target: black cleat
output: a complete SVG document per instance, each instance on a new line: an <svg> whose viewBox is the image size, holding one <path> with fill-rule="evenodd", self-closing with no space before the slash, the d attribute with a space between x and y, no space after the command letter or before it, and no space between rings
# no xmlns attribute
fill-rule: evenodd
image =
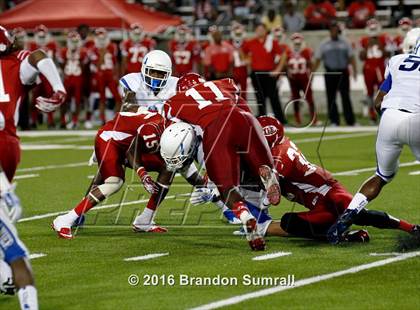
<svg viewBox="0 0 420 310"><path fill-rule="evenodd" d="M414 225L414 226L410 233L411 234L415 237L420 239L420 225L416 224L418 225Z"/></svg>
<svg viewBox="0 0 420 310"><path fill-rule="evenodd" d="M343 238L343 234L349 229L352 224L355 217L357 216L358 212L356 209L350 210L346 209L344 212L337 220L329 229L327 233L327 237L328 241L332 244L338 244Z"/></svg>
<svg viewBox="0 0 420 310"><path fill-rule="evenodd" d="M341 241L352 242L358 242L365 243L370 241L370 237L368 231L366 230L358 230L356 231L349 231L344 233Z"/></svg>

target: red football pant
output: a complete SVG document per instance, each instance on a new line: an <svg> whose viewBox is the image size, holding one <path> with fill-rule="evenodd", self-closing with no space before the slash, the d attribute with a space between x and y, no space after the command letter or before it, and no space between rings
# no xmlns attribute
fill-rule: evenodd
<svg viewBox="0 0 420 310"><path fill-rule="evenodd" d="M13 136L2 134L0 132L0 165L9 181L12 182L14 176L18 165L20 161L20 147L18 138Z"/></svg>
<svg viewBox="0 0 420 310"><path fill-rule="evenodd" d="M367 91L367 95L370 97L374 97L375 90L379 89L380 86L383 81L383 78L385 69L382 67L366 67L363 69L364 79Z"/></svg>
<svg viewBox="0 0 420 310"><path fill-rule="evenodd" d="M326 197L319 202L314 209L304 212L298 212L297 215L304 220L312 224L323 225L331 225L335 222L339 215L341 215L348 206L353 198L353 197L340 183L335 183L328 193Z"/></svg>
<svg viewBox="0 0 420 310"><path fill-rule="evenodd" d="M247 81L248 75L247 68L246 66L242 66L240 67L234 67L233 72L233 78L236 83L239 84L241 91L241 97L243 97L246 101L247 97Z"/></svg>
<svg viewBox="0 0 420 310"><path fill-rule="evenodd" d="M240 184L240 178L241 170L240 166L242 161L247 165L249 170L255 178L259 179L259 167L263 165L273 167L273 161L270 150L258 121L249 112L245 112L235 107L231 109L222 109L217 118L204 129L203 146L206 167L209 178L215 183L222 195L232 188Z"/></svg>
<svg viewBox="0 0 420 310"><path fill-rule="evenodd" d="M120 147L112 140L105 141L101 138L98 135L95 140L95 154L97 158L99 170L101 175L102 180L106 180L107 178L112 176L120 178L124 180L125 177L124 164L126 156L126 149Z"/></svg>
<svg viewBox="0 0 420 310"><path fill-rule="evenodd" d="M304 94L303 100L304 98L308 102L309 110L312 116L314 115L315 111L313 96L311 84L309 79L306 75L301 77L292 79L290 77L289 80L291 91L291 98L292 100L296 100L301 98L300 92L302 91ZM299 113L299 105L297 101L294 105L294 109L295 113Z"/></svg>
<svg viewBox="0 0 420 310"><path fill-rule="evenodd" d="M73 114L72 121L77 124L79 116L82 97L83 85L83 77L81 76L69 76L65 78L64 83L65 88L67 92L67 107L70 107L69 103L70 103L72 98L74 98L75 102L75 110Z"/></svg>

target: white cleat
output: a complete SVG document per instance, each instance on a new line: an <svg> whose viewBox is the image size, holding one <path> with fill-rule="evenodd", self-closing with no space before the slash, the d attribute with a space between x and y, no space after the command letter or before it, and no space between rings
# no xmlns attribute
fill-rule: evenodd
<svg viewBox="0 0 420 310"><path fill-rule="evenodd" d="M91 121L85 121L84 125L85 129L92 129L93 127L93 125Z"/></svg>
<svg viewBox="0 0 420 310"><path fill-rule="evenodd" d="M69 223L67 219L66 219L64 215L55 218L51 225L51 226L57 233L59 238L68 239L72 239L73 237L71 229L72 223Z"/></svg>
<svg viewBox="0 0 420 310"><path fill-rule="evenodd" d="M158 225L157 226L155 222L151 222L150 224L137 223L135 221L132 225L132 228L134 232L140 232L159 233L166 233L168 230L165 228Z"/></svg>

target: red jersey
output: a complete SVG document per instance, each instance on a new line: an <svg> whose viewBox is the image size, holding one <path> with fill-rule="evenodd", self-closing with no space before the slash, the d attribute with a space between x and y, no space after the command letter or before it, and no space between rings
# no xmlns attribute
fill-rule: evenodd
<svg viewBox="0 0 420 310"><path fill-rule="evenodd" d="M83 67L88 61L88 56L87 52L85 48L75 49L77 50L71 50L66 47L61 49L58 55L58 61L63 65L65 77L75 76L80 77L82 76Z"/></svg>
<svg viewBox="0 0 420 310"><path fill-rule="evenodd" d="M246 103L238 94L239 90L232 79L220 79L222 80L209 81L196 85L184 92L179 92L164 104L164 112L168 119L175 117L189 123L201 126L203 129L219 117L219 111L227 109L233 109L240 108L246 111L250 111Z"/></svg>
<svg viewBox="0 0 420 310"><path fill-rule="evenodd" d="M185 74L193 71L193 67L194 63L198 63L200 59L200 55L201 49L199 44L194 40L183 43L177 41L173 39L169 42L169 49L171 53L173 64L174 62L175 76L181 76Z"/></svg>
<svg viewBox="0 0 420 310"><path fill-rule="evenodd" d="M159 143L159 137L157 133L161 134L163 132L165 123L163 118L160 114L147 111L142 111L138 112L118 112L115 117L100 128L97 134L97 138L100 138L106 142L110 140L120 148L122 152L126 152L130 146L134 138L138 135L140 135L144 142L144 146L149 152L157 150Z"/></svg>
<svg viewBox="0 0 420 310"><path fill-rule="evenodd" d="M271 150L275 165L275 168L278 172L280 176L280 185L282 190L282 194L289 200L297 202L312 210L319 201L323 200L327 195L331 188L337 181L332 177L331 173L319 167L308 162L302 153L292 141L291 142L286 136L284 142L274 146Z"/></svg>
<svg viewBox="0 0 420 310"><path fill-rule="evenodd" d="M18 122L19 108L22 99L26 93L26 89L20 78L20 66L22 61L29 55L29 51L20 50L9 53L9 54L0 56L0 135L6 134L17 137L16 132L16 126Z"/></svg>
<svg viewBox="0 0 420 310"><path fill-rule="evenodd" d="M241 58L241 53L243 53L242 47L244 43L245 42L239 42L232 40L229 41L229 42L232 46L234 50L233 53L234 68L242 67L246 67L246 63Z"/></svg>
<svg viewBox="0 0 420 310"><path fill-rule="evenodd" d="M29 51L34 51L38 49L42 49L50 58L55 59L55 57L59 47L56 41L51 40L44 46L40 46L34 41L32 41L28 43L28 47Z"/></svg>
<svg viewBox="0 0 420 310"><path fill-rule="evenodd" d="M126 74L136 72L141 72L141 65L144 57L147 53L155 48L156 44L155 40L149 38L145 38L137 43L133 42L130 38L120 43L120 48L122 56L126 58L126 67L125 72Z"/></svg>
<svg viewBox="0 0 420 310"><path fill-rule="evenodd" d="M312 24L319 25L328 24L331 22L331 18L335 17L336 15L336 10L333 4L328 1L324 1L319 3L313 3L307 6L304 12L304 15L306 19L308 24Z"/></svg>
<svg viewBox="0 0 420 310"><path fill-rule="evenodd" d="M113 71L117 63L117 46L113 43L109 43L104 49L100 49L95 46L89 52L90 68L92 72L105 71Z"/></svg>
<svg viewBox="0 0 420 310"><path fill-rule="evenodd" d="M365 1L364 3L360 3L357 1L353 1L348 8L348 12L349 16L352 20L353 27L360 28L361 28L365 27L366 23L367 20L371 17L375 15L375 6L373 2L369 1Z"/></svg>
<svg viewBox="0 0 420 310"><path fill-rule="evenodd" d="M213 68L215 72L222 73L228 72L230 68L233 63L233 55L234 49L232 45L225 41L223 41L219 44L211 44L205 48L203 62L205 66L209 66Z"/></svg>
<svg viewBox="0 0 420 310"><path fill-rule="evenodd" d="M385 68L385 59L386 61L385 49L387 42L387 36L383 34L376 37L365 37L361 38L360 44L362 48L366 51L366 58L364 61L364 69L376 69L377 67L381 68Z"/></svg>
<svg viewBox="0 0 420 310"><path fill-rule="evenodd" d="M243 52L251 56L251 67L253 71L272 71L275 67L275 63L276 57L280 57L286 50L287 45L280 45L278 41L271 38L271 39L267 36L263 42L257 38L252 39L244 42L242 48ZM272 40L271 43L266 40Z"/></svg>
<svg viewBox="0 0 420 310"><path fill-rule="evenodd" d="M313 52L311 48L305 48L297 52L292 50L288 50L287 55L287 72L289 79L298 79L302 77L308 77L311 71L311 62Z"/></svg>

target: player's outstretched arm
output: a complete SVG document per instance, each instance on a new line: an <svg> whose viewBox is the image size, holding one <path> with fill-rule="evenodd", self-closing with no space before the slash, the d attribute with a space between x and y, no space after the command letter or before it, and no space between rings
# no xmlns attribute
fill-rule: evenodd
<svg viewBox="0 0 420 310"><path fill-rule="evenodd" d="M379 114L381 109L381 105L384 97L387 93L381 90L380 89L377 93L377 94L374 101L374 105L377 112Z"/></svg>
<svg viewBox="0 0 420 310"><path fill-rule="evenodd" d="M25 84L31 84L27 81L33 81L35 74L41 73L47 80L51 86L54 92L50 98L41 97L36 98L37 108L44 112L51 112L56 110L59 106L65 102L66 96L66 92L63 84L60 78L57 68L52 59L47 56L42 50L37 50L28 55L27 62L23 62L21 68L21 78Z"/></svg>

